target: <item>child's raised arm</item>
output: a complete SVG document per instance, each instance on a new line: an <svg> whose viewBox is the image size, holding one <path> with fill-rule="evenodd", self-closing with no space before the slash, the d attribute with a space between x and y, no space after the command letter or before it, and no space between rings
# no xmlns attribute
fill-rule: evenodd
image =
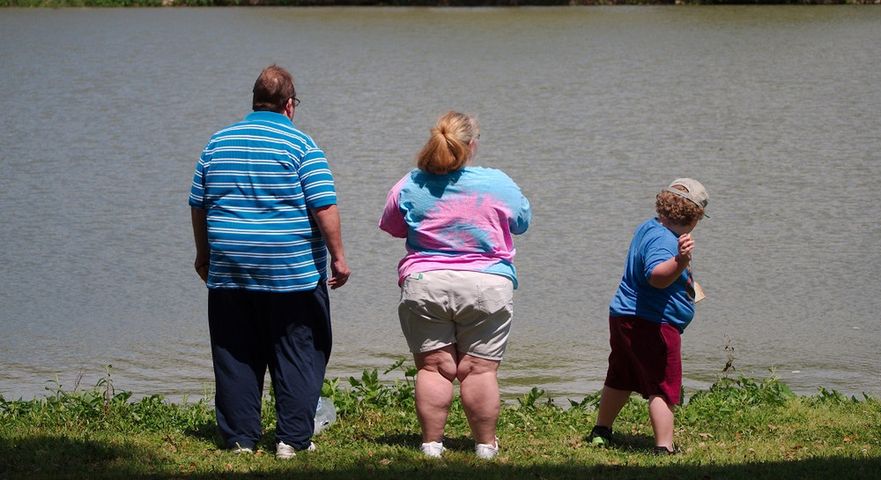
<svg viewBox="0 0 881 480"><path fill-rule="evenodd" d="M681 274L689 264L691 260L692 253L694 249L694 241L690 233L682 234L678 239L678 254L675 256L657 265L652 271L648 281L652 287L662 289L671 285Z"/></svg>

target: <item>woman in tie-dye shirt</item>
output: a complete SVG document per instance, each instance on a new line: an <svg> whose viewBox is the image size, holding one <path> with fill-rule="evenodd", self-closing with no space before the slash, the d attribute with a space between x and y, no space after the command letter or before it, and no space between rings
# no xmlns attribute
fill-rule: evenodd
<svg viewBox="0 0 881 480"><path fill-rule="evenodd" d="M406 239L406 254L398 266L401 297L398 317L419 371L416 382L416 407L422 430L422 452L431 457L441 457L443 432L452 398L454 380L460 380L462 401L476 444L476 455L487 460L498 453L496 430L500 401L496 374L505 350L513 312L513 291L517 286L512 234L525 233L531 218L530 204L514 181L500 170L471 166L480 136L476 118L450 111L439 119L417 161L417 168L405 175L390 191L379 227L394 236Z"/></svg>

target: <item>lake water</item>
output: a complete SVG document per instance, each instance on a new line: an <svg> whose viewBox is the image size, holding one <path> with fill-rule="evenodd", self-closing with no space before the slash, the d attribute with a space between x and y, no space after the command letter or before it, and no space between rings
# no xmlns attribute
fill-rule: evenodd
<svg viewBox="0 0 881 480"><path fill-rule="evenodd" d="M788 7L651 7L474 9L310 8L122 9L0 10L0 266L0 395L9 398L41 396L58 380L65 388L92 386L110 363L115 386L141 395L198 396L212 389L205 289L192 269L193 246L187 195L195 161L211 133L248 113L253 82L261 68L275 61L293 71L302 102L295 121L326 149L336 176L352 280L332 295L335 341L328 377L348 377L368 368L384 369L408 354L396 317L396 267L404 245L375 228L388 189L410 168L436 117L451 108L478 114L483 128L478 164L502 168L518 182L534 206L534 225L517 243L521 287L515 298L515 324L500 379L506 399L539 385L556 398L580 398L601 388L608 352L607 311L634 227L653 214L654 194L674 177L693 176L710 190L709 218L696 229L695 273L708 295L683 338L685 386L691 390L712 384L731 354L737 374L767 376L771 370L800 393L815 393L820 385L850 394L881 394L881 188L881 9L874 7Z"/></svg>

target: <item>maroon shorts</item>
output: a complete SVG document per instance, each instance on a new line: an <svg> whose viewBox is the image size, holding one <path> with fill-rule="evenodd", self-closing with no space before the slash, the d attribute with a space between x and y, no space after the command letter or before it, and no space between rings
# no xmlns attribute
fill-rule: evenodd
<svg viewBox="0 0 881 480"><path fill-rule="evenodd" d="M609 317L611 351L605 385L618 390L633 391L640 393L643 397L660 396L670 405L679 405L681 392L681 365L680 332L672 325L655 323L638 317Z"/></svg>

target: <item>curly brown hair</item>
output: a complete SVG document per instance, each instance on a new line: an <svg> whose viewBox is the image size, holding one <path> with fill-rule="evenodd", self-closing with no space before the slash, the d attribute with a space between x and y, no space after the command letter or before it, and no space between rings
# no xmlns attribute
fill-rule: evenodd
<svg viewBox="0 0 881 480"><path fill-rule="evenodd" d="M673 223L677 225L690 225L696 220L702 218L704 213L703 208L688 200L680 197L668 191L661 191L656 198L656 211L659 215L667 218Z"/></svg>

